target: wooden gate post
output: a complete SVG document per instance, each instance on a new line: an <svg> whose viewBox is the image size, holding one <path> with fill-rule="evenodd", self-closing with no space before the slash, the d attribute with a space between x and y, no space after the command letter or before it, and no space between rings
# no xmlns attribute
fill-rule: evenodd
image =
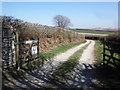
<svg viewBox="0 0 120 90"><path fill-rule="evenodd" d="M16 65L16 69L19 69L19 43L18 45L19 40L19 36L17 30L16 33L16 40L15 53Z"/></svg>
<svg viewBox="0 0 120 90"><path fill-rule="evenodd" d="M39 41L39 37L38 39L38 60L40 60L39 55L39 49L40 51L39 44L40 46Z"/></svg>
<svg viewBox="0 0 120 90"><path fill-rule="evenodd" d="M103 64L105 64L105 41L103 41Z"/></svg>

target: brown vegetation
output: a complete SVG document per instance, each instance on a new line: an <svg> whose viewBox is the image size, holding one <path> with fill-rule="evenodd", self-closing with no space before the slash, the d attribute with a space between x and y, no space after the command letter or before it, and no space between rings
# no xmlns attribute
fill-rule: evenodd
<svg viewBox="0 0 120 90"><path fill-rule="evenodd" d="M55 27L43 25L30 23L22 21L23 20L16 19L12 17L8 16L3 16L2 19L3 28L6 27L13 28L13 31L18 31L19 33L19 37L20 41L35 40L39 38L40 42L40 50L43 51L47 51L56 47L62 44L72 43L84 41L85 37L84 39L84 35L79 34L72 32L69 31L62 28Z"/></svg>

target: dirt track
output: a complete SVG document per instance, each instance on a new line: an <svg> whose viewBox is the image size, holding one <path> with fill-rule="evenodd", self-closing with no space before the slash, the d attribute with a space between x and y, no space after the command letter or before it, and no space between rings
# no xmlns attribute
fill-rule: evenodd
<svg viewBox="0 0 120 90"><path fill-rule="evenodd" d="M88 89L92 88L93 90L96 86L97 88L97 84L99 86L102 84L96 79L93 78L96 76L96 70L94 64L95 60L94 53L94 49L95 41L91 40L90 40L91 42L88 46L83 52L82 56L80 57L79 62L72 72L68 77L69 78L65 78L64 82L63 80L64 84L58 85L58 87L61 86L67 88L77 88Z"/></svg>

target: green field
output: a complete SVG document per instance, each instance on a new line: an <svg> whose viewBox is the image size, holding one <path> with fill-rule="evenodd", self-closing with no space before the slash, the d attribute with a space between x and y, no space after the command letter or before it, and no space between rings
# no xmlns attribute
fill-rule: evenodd
<svg viewBox="0 0 120 90"><path fill-rule="evenodd" d="M108 34L115 33L112 31L102 31L90 30L85 29L85 30L80 29L76 30L75 29L71 29L71 31L83 33L88 33L101 34Z"/></svg>

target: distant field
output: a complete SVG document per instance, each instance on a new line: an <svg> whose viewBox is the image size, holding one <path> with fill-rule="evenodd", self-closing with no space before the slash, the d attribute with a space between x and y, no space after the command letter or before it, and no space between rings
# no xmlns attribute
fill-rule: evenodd
<svg viewBox="0 0 120 90"><path fill-rule="evenodd" d="M70 29L71 31L83 33L88 33L101 34L110 34L115 32L111 31L103 31L91 30L85 29L87 30L83 29L85 30L79 29L75 30L77 29Z"/></svg>

